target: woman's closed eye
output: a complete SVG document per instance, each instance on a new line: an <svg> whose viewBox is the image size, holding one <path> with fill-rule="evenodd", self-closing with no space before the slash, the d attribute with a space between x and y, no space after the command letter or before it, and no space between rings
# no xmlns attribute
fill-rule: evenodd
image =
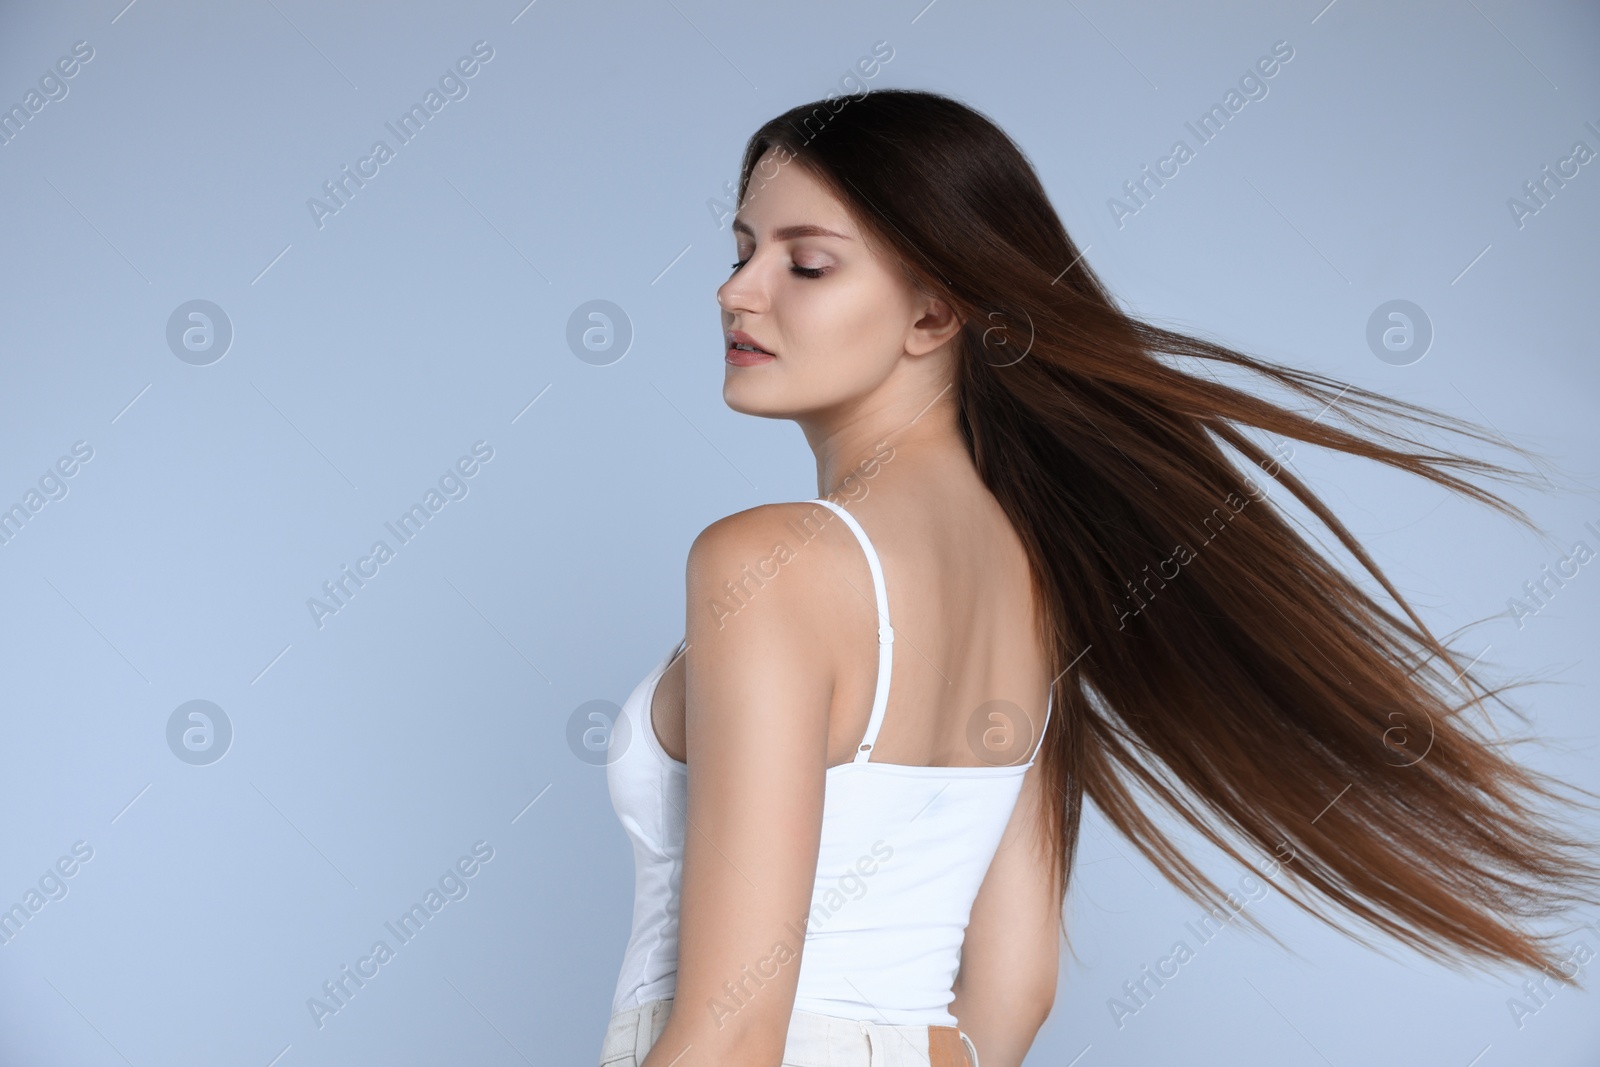
<svg viewBox="0 0 1600 1067"><path fill-rule="evenodd" d="M825 268L807 268L796 265L792 265L790 269L794 273L807 278L817 278L825 274ZM748 262L748 258L736 261L731 266L735 272Z"/></svg>

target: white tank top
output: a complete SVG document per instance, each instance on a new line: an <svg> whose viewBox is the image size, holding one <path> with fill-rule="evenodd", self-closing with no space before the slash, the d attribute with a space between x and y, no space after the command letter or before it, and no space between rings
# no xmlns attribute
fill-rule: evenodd
<svg viewBox="0 0 1600 1067"><path fill-rule="evenodd" d="M916 766L869 760L887 705L894 638L880 560L862 527L844 508L826 499L816 499L843 518L866 551L879 615L879 657L875 697L866 731L853 761L827 768L818 861L809 915L795 918L780 941L787 946L749 964L722 990L720 1014L731 1015L800 955L795 1009L848 1018L909 1025L956 1025L948 1010L971 908L1018 798L1023 776L1036 760L1043 729L1026 764L988 767ZM636 877L632 929L614 996L613 1013L675 994L687 765L666 755L650 718L654 690L685 642L681 642L636 686L622 707L610 743L627 737L627 747L607 764L608 789L615 810L633 845ZM1052 684L1045 721L1053 704Z"/></svg>

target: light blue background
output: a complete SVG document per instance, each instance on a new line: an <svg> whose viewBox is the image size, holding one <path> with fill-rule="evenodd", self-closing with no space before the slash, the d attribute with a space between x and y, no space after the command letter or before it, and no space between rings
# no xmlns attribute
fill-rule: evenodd
<svg viewBox="0 0 1600 1067"><path fill-rule="evenodd" d="M726 410L715 290L734 254L714 211L750 131L774 113L825 94L879 40L895 51L872 85L941 89L991 114L1028 152L1086 258L1133 310L1257 353L1490 424L1561 463L1560 492L1518 493L1550 540L1404 476L1298 447L1294 461L1441 633L1494 615L1600 519L1593 306L1600 163L1590 163L1519 229L1506 202L1581 139L1600 150L1600 15L1592 5L1352 0L1194 5L912 3L764 5L701 2L340 5L284 0L8 5L0 18L0 103L10 106L81 39L95 55L0 153L5 253L0 259L0 504L10 505L80 439L94 456L0 553L5 773L0 776L0 907L17 900L78 840L95 853L0 953L0 1062L22 1064L594 1063L629 928L632 860L597 768L568 748L568 717L587 700L619 701L682 634L683 558L694 535L714 519L759 503L815 496L813 459L795 428ZM1064 953L1058 1000L1028 1064L1595 1064L1600 1049L1595 995L1564 988L1519 1028L1507 1005L1526 974L1459 975L1401 951L1378 955L1305 918L1276 894L1251 906L1299 955L1230 928L1119 1029L1107 1004L1199 914L1090 813L1069 910L1078 959ZM1594 790L1600 565L1590 564L1525 625L1490 618L1461 639L1497 672L1555 678L1519 696L1548 745L1518 749L1529 762ZM305 1003L478 840L495 849L469 886L319 1031ZM1106 204L1281 39L1295 57L1165 188L1119 229ZM479 440L495 450L468 487L319 630L305 606ZM494 59L321 230L305 206L479 40ZM235 329L230 351L208 367L181 362L165 344L168 316L194 298L220 304ZM1370 312L1399 297L1423 307L1437 335L1419 363L1389 366L1364 341ZM193 698L222 706L235 734L220 762L191 767L167 748L167 717ZM567 347L568 317L594 298L619 304L635 332L625 357L596 367ZM1243 872L1210 856L1207 867L1227 886Z"/></svg>

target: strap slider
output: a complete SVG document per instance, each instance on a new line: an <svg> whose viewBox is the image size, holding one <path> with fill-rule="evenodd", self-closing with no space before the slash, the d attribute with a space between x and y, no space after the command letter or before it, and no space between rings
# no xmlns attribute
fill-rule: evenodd
<svg viewBox="0 0 1600 1067"><path fill-rule="evenodd" d="M880 626L878 631L880 644L885 644L892 643L894 639L894 629L890 626L885 624Z"/></svg>

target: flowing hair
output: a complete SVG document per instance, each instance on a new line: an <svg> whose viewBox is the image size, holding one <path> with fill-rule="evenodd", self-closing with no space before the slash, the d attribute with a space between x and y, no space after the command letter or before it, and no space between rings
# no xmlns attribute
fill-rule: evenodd
<svg viewBox="0 0 1600 1067"><path fill-rule="evenodd" d="M920 290L944 298L963 318L954 383L961 430L982 479L1004 509L1026 548L1040 605L1040 641L1056 660L1055 708L1040 752L1055 886L1064 904L1086 795L1170 882L1204 907L1219 904L1223 894L1152 819L1134 791L1140 787L1229 856L1246 861L1229 836L1272 856L1287 879L1273 881L1301 909L1373 948L1326 914L1328 902L1453 969L1471 958L1548 969L1564 960L1553 939L1527 924L1593 901L1600 874L1586 857L1591 845L1570 835L1540 802L1585 807L1562 791L1596 795L1519 764L1460 714L1489 700L1520 713L1471 672L1472 662L1434 636L1340 520L1246 428L1386 463L1479 501L1537 530L1520 510L1468 479L1472 474L1520 484L1531 477L1508 467L1445 451L1383 425L1399 421L1525 452L1463 420L1139 320L1121 310L1070 239L1026 156L988 117L936 92L887 89L800 105L765 123L747 142L737 191L742 205L773 175L768 166L801 165L834 193ZM1389 610L1298 534L1255 479L1252 467L1283 487L1333 533L1404 615ZM1316 409L1310 416L1222 383L1209 364L1257 376ZM1201 374L1178 369L1172 358L1197 360Z"/></svg>

